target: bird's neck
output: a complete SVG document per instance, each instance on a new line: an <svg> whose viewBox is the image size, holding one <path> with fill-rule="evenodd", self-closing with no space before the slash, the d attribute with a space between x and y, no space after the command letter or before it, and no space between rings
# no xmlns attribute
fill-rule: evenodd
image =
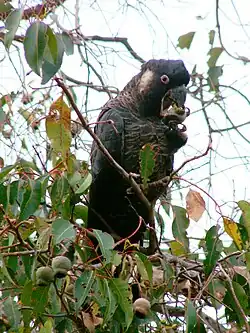
<svg viewBox="0 0 250 333"><path fill-rule="evenodd" d="M127 91L122 93L121 100L122 101L124 106L126 105L127 108L134 113L141 116L142 117L160 117L161 109L161 99L158 97L150 95L143 95L139 94L136 90L130 90L132 91Z"/></svg>
<svg viewBox="0 0 250 333"><path fill-rule="evenodd" d="M161 109L161 101L155 101L148 99L150 100L143 100L139 105L138 111L141 117L160 117Z"/></svg>

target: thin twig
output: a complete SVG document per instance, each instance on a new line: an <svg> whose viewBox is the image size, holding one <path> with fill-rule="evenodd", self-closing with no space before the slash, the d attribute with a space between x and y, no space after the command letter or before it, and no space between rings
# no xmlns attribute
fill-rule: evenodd
<svg viewBox="0 0 250 333"><path fill-rule="evenodd" d="M221 271L224 275L227 281L231 292L234 300L238 308L245 323L246 332L249 333L250 333L250 328L247 317L236 295L234 289L231 279L224 269L223 268L221 264L218 264L219 267Z"/></svg>
<svg viewBox="0 0 250 333"><path fill-rule="evenodd" d="M207 155L209 151L212 147L212 140L210 136L209 138L209 142L207 147L204 153L201 154L193 157L186 160L176 169L168 176L165 177L157 181L149 183L148 186L151 187L160 187L162 186L167 187L176 174L187 164L193 161L201 158Z"/></svg>
<svg viewBox="0 0 250 333"><path fill-rule="evenodd" d="M247 57L243 56L241 56L237 57L232 54L225 48L222 38L221 29L219 19L219 0L216 0L216 25L218 32L219 39L221 46L223 49L227 54L227 55L236 60L239 60L245 63L249 63L250 61Z"/></svg>
<svg viewBox="0 0 250 333"><path fill-rule="evenodd" d="M141 63L143 63L146 61L141 57L139 56L137 52L133 49L129 43L127 38L125 37L116 37L104 36L94 35L92 36L85 36L84 39L87 40L94 41L113 42L117 42L123 44L132 56Z"/></svg>

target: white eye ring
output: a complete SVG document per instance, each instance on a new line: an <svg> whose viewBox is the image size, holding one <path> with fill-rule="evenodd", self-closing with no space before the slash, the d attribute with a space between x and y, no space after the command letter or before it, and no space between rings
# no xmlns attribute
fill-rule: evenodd
<svg viewBox="0 0 250 333"><path fill-rule="evenodd" d="M162 80L160 81L164 84L168 84L169 82L169 77L165 74L163 74L160 79Z"/></svg>

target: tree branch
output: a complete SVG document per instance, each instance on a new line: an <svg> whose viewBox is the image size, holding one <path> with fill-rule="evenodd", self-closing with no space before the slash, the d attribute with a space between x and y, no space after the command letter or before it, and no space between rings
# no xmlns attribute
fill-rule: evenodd
<svg viewBox="0 0 250 333"><path fill-rule="evenodd" d="M227 54L227 55L236 60L239 60L245 63L249 63L250 61L247 57L243 56L239 56L237 57L232 54L226 49L222 40L221 27L220 28L219 15L219 0L216 0L216 26L218 30L219 39L221 46L223 49Z"/></svg>
<svg viewBox="0 0 250 333"><path fill-rule="evenodd" d="M128 41L128 39L124 37L114 37L94 35L92 36L84 36L84 39L87 41L97 41L110 42L114 42L123 44L131 55L137 60L141 63L143 63L146 61L141 57L139 56L137 52L133 49Z"/></svg>

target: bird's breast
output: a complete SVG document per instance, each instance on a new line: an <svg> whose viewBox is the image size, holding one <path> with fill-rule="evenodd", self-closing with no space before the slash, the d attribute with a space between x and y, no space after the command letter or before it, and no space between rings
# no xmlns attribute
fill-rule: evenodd
<svg viewBox="0 0 250 333"><path fill-rule="evenodd" d="M166 126L157 118L152 121L152 119L138 118L133 115L128 115L124 117L124 130L122 146L122 164L127 172L140 173L140 152L143 146L147 144L150 144L155 154L154 156L155 160L155 167L152 175L150 180L153 181L157 180L165 176L167 172L169 159L169 147L168 143L166 139Z"/></svg>

